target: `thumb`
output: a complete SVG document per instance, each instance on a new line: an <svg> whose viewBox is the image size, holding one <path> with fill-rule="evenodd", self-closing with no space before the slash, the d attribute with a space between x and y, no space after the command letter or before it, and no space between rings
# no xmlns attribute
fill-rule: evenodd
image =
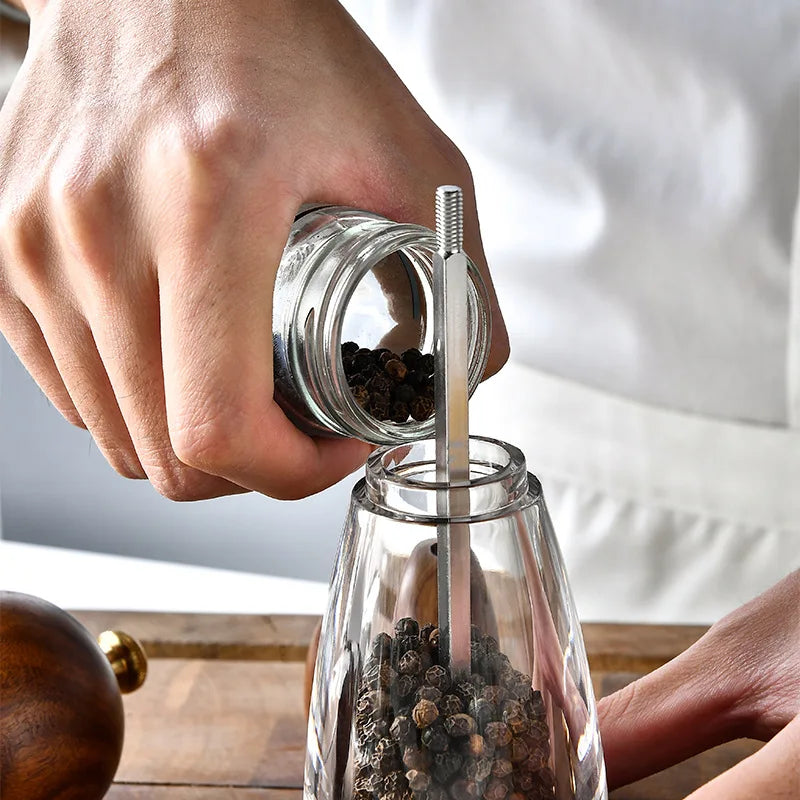
<svg viewBox="0 0 800 800"><path fill-rule="evenodd" d="M789 800L800 797L800 714L757 752L717 777L691 794L686 800L750 800L755 797L761 800Z"/></svg>

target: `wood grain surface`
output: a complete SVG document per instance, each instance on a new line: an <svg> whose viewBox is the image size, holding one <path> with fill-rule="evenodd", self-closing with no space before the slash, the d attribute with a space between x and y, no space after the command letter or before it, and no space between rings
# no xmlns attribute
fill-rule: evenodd
<svg viewBox="0 0 800 800"><path fill-rule="evenodd" d="M318 616L251 616L92 612L72 612L94 632L111 627L124 629L144 642L151 659L147 683L137 693L125 697L126 739L116 783L107 796L113 800L257 800L301 800L306 725L303 707L304 660ZM683 651L702 635L704 627L589 624L583 626L597 696L608 694ZM760 743L740 740L711 750L661 773L611 793L612 800L678 800L757 749Z"/></svg>
<svg viewBox="0 0 800 800"><path fill-rule="evenodd" d="M274 660L292 661L303 660L319 617L311 615L275 615L180 614L144 612L71 611L95 635L105 629L116 628L131 632L142 642L151 658L167 657L269 661ZM671 659L694 643L708 628L701 626L657 625L623 625L607 623L587 623L582 626L591 669L604 672L649 672Z"/></svg>

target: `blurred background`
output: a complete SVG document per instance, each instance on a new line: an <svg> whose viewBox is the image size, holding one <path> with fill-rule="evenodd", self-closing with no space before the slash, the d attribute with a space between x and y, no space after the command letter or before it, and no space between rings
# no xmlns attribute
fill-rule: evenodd
<svg viewBox="0 0 800 800"><path fill-rule="evenodd" d="M549 0L539 3L476 4L458 15L445 2L346 0L346 5L432 118L466 154L475 179L483 239L510 334L514 360L476 396L473 433L492 434L521 446L542 482L583 618L711 622L775 582L799 563L800 507L800 211L800 9L795 2L755 4L746 0L700 4L679 0L587 4L579 0ZM64 423L0 337L0 536L10 541L325 582L330 573L354 475L315 497L285 504L252 494L179 505L161 498L147 483L121 480L104 461L88 434ZM24 53L23 34L11 39L0 26L0 101Z"/></svg>
<svg viewBox="0 0 800 800"><path fill-rule="evenodd" d="M16 358L4 338L0 337L0 532L8 540L315 580L328 581L354 478L347 479L323 493L299 502L282 502L251 494L185 504L171 502L158 495L148 482L126 480L117 475L101 455L88 432L69 426L53 407Z"/></svg>

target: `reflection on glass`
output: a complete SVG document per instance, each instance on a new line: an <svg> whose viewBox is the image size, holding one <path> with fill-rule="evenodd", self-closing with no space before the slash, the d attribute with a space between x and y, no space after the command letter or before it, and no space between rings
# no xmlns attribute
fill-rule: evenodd
<svg viewBox="0 0 800 800"><path fill-rule="evenodd" d="M469 524L471 547L472 674L452 675L438 657L436 543L437 520L436 485L434 443L427 441L380 450L369 459L365 478L355 486L332 585L317 662L309 723L304 797L322 800L535 800L542 798L600 800L607 796L596 710L581 633L559 551L537 479L526 472L524 457L515 447L491 439L471 439L470 517L451 521Z"/></svg>

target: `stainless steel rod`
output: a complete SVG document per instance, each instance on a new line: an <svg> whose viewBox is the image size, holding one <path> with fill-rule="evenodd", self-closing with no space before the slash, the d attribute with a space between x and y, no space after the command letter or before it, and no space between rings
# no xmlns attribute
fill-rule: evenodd
<svg viewBox="0 0 800 800"><path fill-rule="evenodd" d="M437 481L448 487L439 494L437 511L442 518L463 518L469 516L469 493L466 487L470 478L468 395L467 262L463 247L463 196L460 187L442 185L436 192L436 221L437 251L434 257L434 290L436 463ZM468 524L448 522L438 525L438 598L440 645L454 675L470 674L470 534Z"/></svg>

